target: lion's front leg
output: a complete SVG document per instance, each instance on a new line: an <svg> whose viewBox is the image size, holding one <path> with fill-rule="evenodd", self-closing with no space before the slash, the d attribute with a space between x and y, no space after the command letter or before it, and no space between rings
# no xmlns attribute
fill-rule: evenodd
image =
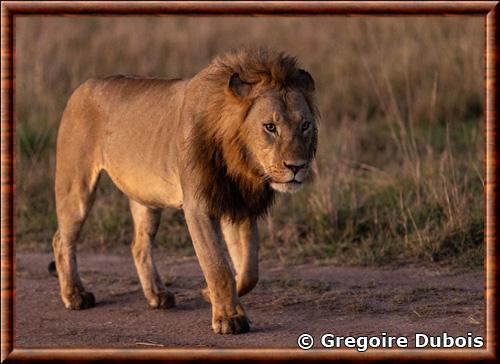
<svg viewBox="0 0 500 364"><path fill-rule="evenodd" d="M233 223L226 221L222 221L222 229L229 253L233 262L236 272L237 290L238 296L242 296L249 292L254 288L258 281L259 276L258 265L258 259L259 241L257 225L256 221L248 219L240 223Z"/></svg>
<svg viewBox="0 0 500 364"><path fill-rule="evenodd" d="M259 278L258 261L259 240L258 233L257 224L255 220L248 219L239 223L233 223L226 219L221 219L221 226L223 234L236 274L237 293L240 297L251 291L257 283ZM210 293L207 287L201 291L206 302L210 302Z"/></svg>
<svg viewBox="0 0 500 364"><path fill-rule="evenodd" d="M210 294L210 299L212 306L212 328L215 333L230 334L237 334L249 331L249 322L241 305L236 290L236 283L221 245L221 231L219 222L202 212L196 211L197 207L191 207L187 205L185 208L185 214L186 220L198 259L206 280Z"/></svg>

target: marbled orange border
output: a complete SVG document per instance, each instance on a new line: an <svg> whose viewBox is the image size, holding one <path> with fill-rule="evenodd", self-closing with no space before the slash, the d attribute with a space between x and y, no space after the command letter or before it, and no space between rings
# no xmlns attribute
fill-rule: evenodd
<svg viewBox="0 0 500 364"><path fill-rule="evenodd" d="M415 360L419 359L456 361L461 360L475 360L497 361L497 335L496 320L498 292L497 287L498 263L496 210L498 194L497 170L498 166L497 148L498 130L497 120L499 53L498 36L498 1L235 1L164 1L6 1L1 3L1 361L15 362L38 361L175 361L198 360L220 361L247 360L279 361L288 360ZM485 147L486 159L486 250L486 350L373 350L363 353L344 350L321 350L303 351L299 349L162 349L99 349L89 348L67 349L25 348L16 350L14 341L15 257L15 209L15 143L14 100L15 76L14 68L15 50L15 17L36 15L171 15L314 16L321 15L340 16L433 16L437 15L456 16L481 16L485 19L486 69L485 89L486 93L486 143Z"/></svg>

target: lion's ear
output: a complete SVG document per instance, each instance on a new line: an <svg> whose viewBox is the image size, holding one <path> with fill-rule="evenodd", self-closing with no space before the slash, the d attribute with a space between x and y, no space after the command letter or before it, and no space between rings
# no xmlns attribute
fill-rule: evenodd
<svg viewBox="0 0 500 364"><path fill-rule="evenodd" d="M302 90L306 92L312 92L315 90L315 86L314 81L311 75L306 71L302 69L297 70L294 74L293 74L287 82L289 86L297 88Z"/></svg>
<svg viewBox="0 0 500 364"><path fill-rule="evenodd" d="M251 90L251 84L246 82L241 79L238 73L233 73L229 81L228 87L237 98L243 99L249 95Z"/></svg>

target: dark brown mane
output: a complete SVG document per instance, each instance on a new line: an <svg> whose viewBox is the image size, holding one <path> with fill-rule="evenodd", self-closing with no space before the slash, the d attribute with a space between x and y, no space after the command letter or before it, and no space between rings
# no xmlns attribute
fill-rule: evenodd
<svg viewBox="0 0 500 364"><path fill-rule="evenodd" d="M203 198L210 213L215 217L225 217L236 223L246 218L257 218L267 213L274 200L274 192L265 180L258 178L246 178L240 174L232 172L228 169L221 144L212 138L210 131L205 128L199 128L194 131L192 149L194 159L197 163L196 167L200 175L198 194Z"/></svg>
<svg viewBox="0 0 500 364"><path fill-rule="evenodd" d="M252 103L252 99L271 89L285 90L294 86L289 81L298 71L295 58L261 49L233 51L217 58L193 79L203 85L206 100L199 100L202 105L196 115L196 120L190 140L190 166L196 170L199 184L197 193L207 205L208 211L215 217L226 217L235 222L248 218L257 218L267 213L274 201L274 193L259 168L252 159L239 134L239 127ZM232 94L228 87L229 80L236 72L243 81L252 84L252 91L248 98L243 100ZM313 112L316 110L311 95L305 92L304 95L309 103Z"/></svg>

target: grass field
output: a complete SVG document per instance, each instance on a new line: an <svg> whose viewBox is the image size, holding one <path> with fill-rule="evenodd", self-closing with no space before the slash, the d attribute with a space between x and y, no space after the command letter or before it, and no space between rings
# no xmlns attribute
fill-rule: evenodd
<svg viewBox="0 0 500 364"><path fill-rule="evenodd" d="M483 21L479 18L212 18L165 17L161 18L45 18L17 18L16 23L16 189L16 233L18 249L49 251L56 226L53 191L55 144L57 129L65 103L74 88L90 77L117 73L169 77L189 77L199 71L217 54L242 45L267 46L297 56L300 62L315 77L321 121L318 161L319 177L300 194L280 197L272 215L261 222L262 256L294 263L308 259L360 265L412 262L472 267L480 266L483 260L484 216L484 161L483 108L484 50ZM127 200L106 178L102 178L94 207L83 231L80 249L111 250L126 247L131 241L132 229ZM181 211L165 210L157 240L158 246L176 255L194 254Z"/></svg>

